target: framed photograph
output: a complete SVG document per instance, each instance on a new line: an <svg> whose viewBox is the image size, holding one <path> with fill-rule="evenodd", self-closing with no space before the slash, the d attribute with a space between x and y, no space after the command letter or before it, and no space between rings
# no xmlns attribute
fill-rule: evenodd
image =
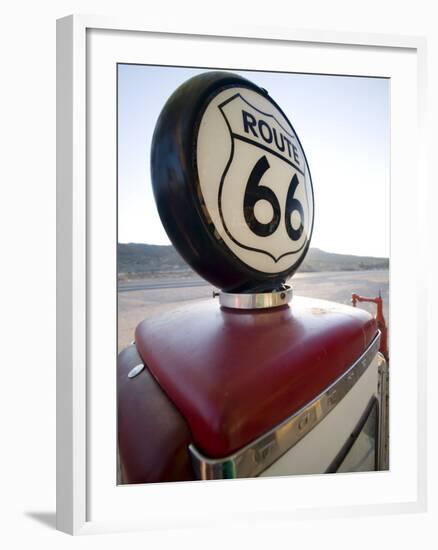
<svg viewBox="0 0 438 550"><path fill-rule="evenodd" d="M275 520L424 510L426 505L425 432L425 322L420 313L427 297L423 275L425 184L423 169L424 74L425 42L418 38L284 30L154 29L139 24L102 18L71 16L58 21L57 40L57 256L57 528L72 534L138 529L214 525L219 521Z"/></svg>

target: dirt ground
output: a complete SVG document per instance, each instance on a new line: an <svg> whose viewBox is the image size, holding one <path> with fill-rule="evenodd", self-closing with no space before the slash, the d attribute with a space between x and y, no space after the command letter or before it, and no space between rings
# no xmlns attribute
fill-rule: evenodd
<svg viewBox="0 0 438 550"><path fill-rule="evenodd" d="M135 328L140 321L161 311L170 310L178 305L195 300L211 298L214 289L206 284L200 279L192 277L186 278L172 278L168 277L159 280L155 278L119 283L118 302L118 352L133 341ZM351 304L351 296L352 292L369 297L377 297L380 289L384 302L384 316L389 325L389 270L371 270L369 271L357 271L302 273L296 275L288 282L293 286L294 294L329 300L345 304ZM371 304L359 304L370 312L375 312L375 306Z"/></svg>

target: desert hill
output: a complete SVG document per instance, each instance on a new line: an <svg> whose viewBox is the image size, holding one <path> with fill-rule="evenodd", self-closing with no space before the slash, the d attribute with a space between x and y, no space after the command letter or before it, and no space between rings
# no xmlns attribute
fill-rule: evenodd
<svg viewBox="0 0 438 550"><path fill-rule="evenodd" d="M160 273L179 274L188 274L193 273L191 269L171 245L156 245L136 243L118 243L118 272L121 277L128 276L141 277ZM383 258L340 254L326 252L317 248L311 248L298 271L302 272L339 271L354 271L376 269L387 269L389 265L389 258Z"/></svg>

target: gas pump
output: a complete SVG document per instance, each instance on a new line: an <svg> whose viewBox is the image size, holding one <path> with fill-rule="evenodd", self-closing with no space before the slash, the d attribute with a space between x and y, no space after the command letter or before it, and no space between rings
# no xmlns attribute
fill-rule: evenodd
<svg viewBox="0 0 438 550"><path fill-rule="evenodd" d="M301 264L310 245L314 214L314 198L310 171L302 145L286 114L264 89L233 73L208 72L188 80L171 95L157 121L151 151L151 170L153 190L161 220L172 243L189 265L221 292L210 299L175 308L140 322L135 331L135 342L120 353L118 360L118 445L122 483L139 483L386 469L387 465L386 408L382 407L382 379L387 363L379 350L381 335L375 319L364 310L326 301L293 296L293 289L287 282Z"/></svg>

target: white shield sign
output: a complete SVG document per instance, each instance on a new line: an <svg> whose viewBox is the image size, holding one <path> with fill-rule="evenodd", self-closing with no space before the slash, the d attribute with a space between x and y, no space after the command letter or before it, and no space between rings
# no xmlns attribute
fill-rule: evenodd
<svg viewBox="0 0 438 550"><path fill-rule="evenodd" d="M198 141L198 165L201 190L210 216L218 233L236 255L244 262L257 270L272 273L285 271L295 264L304 252L309 239L313 220L313 201L305 157L295 132L279 109L263 96L241 87L222 93L214 103L214 112L208 114L209 107L201 123ZM201 139L214 140L202 146ZM207 157L210 161L210 169L205 161ZM213 162L213 154L220 159Z"/></svg>

